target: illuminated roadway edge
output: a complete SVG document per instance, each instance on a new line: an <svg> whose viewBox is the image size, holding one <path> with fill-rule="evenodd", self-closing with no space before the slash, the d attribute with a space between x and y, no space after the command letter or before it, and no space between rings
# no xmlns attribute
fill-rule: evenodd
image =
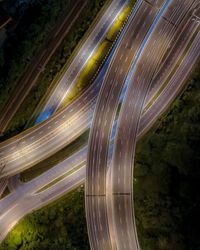
<svg viewBox="0 0 200 250"><path fill-rule="evenodd" d="M59 197L65 193L75 188L82 183L84 183L85 173L86 153L84 148L80 153L76 153L70 158L74 158L73 163L69 158L63 162L65 167L63 165L59 164L45 173L26 184L23 184L16 192L12 194L0 201L0 208L2 208L6 201L10 198L10 202L14 201L14 205L10 207L9 202L4 207L6 211L0 218L0 223L2 226L0 230L1 242L3 239L16 223L28 213L45 205L51 202ZM70 182L71 175L64 180L65 184L61 190L60 185L56 184L53 186L54 192L50 189L46 195L46 200L44 196L46 192L44 192L36 198L32 194L44 186L46 180L46 185L52 181L56 178L60 176L58 168L61 167L64 173L70 170L69 166L73 165L74 167L81 164L82 165L82 169L85 169L79 172L72 173L78 177L75 181L73 178L74 183ZM199 56L200 52L200 35L198 34L190 51L188 52L187 57L182 64L184 65L180 71L182 72L186 72L188 73L184 76L188 75ZM174 90L174 86L169 84L168 92L175 94L168 97L171 97L171 101L176 97L177 91L173 92L169 89ZM180 89L182 85L184 79L175 77L177 83L176 89ZM49 178L51 172L53 178ZM2 214L2 210L0 210L0 215ZM13 219L13 215L15 215L15 219ZM15 200L18 200L16 205ZM189 62L190 67L187 66ZM70 185L71 189L68 188ZM78 159L78 162L75 161Z"/></svg>
<svg viewBox="0 0 200 250"><path fill-rule="evenodd" d="M118 128L117 138L115 146L114 163L114 170L111 169L112 184L110 185L111 193L106 197L110 199L111 205L108 205L108 209L110 213L108 217L111 222L106 222L105 196L104 192L100 193L99 191L105 182L106 171L102 166L102 157L107 162L106 156L101 156L102 147L105 147L105 133L109 141L109 134L104 130L110 130L106 125L108 122L107 116L102 118L98 111L103 111L103 108L98 110L98 103L97 101L96 115L100 121L100 125L102 120L102 128L99 124L96 128L96 141L91 135L88 154L88 158L92 163L88 163L89 167L93 168L86 178L88 182L92 180L94 185L88 192L87 185L86 188L86 198L87 220L90 236L91 249L101 249L108 243L109 247L105 249L111 249L111 243L108 242L112 236L109 235L108 226L113 227L111 229L118 249L138 249L139 245L131 240L136 233L134 219L132 216L132 188L133 184L132 173L134 149L131 138L133 138L133 143L134 145L141 112L146 95L148 92L153 75L159 63L167 51L170 40L172 41L175 26L179 24L181 18L183 19L186 10L190 8L194 2L182 3L178 1L172 1L172 6L175 2L174 9L180 4L183 4L180 6L181 12L176 9L176 19L173 18L172 13L169 19L165 17L165 23L162 19L166 31L162 34L164 39L160 40L160 33L162 33L162 24L160 27L160 31L157 35L158 41L154 40L152 36L151 38L160 50L152 56L147 72L144 71L140 72L142 66L137 69L140 73L137 78L134 79L135 84L133 86L134 91L130 91L132 86L130 85L129 90L127 91L126 106L123 104L123 109L127 106L133 108L128 112L120 113L124 115L122 120L120 115L120 124ZM147 44L146 53L143 53L144 60L143 65L150 59L145 57L147 56L151 50L151 43ZM98 228L98 224L104 238L101 238L102 242L97 242L99 237L99 231L94 228ZM101 164L101 169L95 169L95 156ZM109 103L108 98L109 94L105 92L104 100L101 95L100 95L104 103ZM102 141L102 145L98 148L98 139L104 137ZM98 152L96 156L92 150L95 146ZM122 130L126 136L121 139L120 136ZM128 116L131 121L131 127L128 122L126 124ZM140 82L142 76L147 78L145 81ZM123 145L130 144L129 150ZM129 135L127 131L131 131L134 137ZM95 186L97 186L97 191L92 193L91 190L95 190ZM159 29L159 25L152 34L154 34ZM124 166L128 167L128 171L124 171L125 167ZM133 220L132 226L130 220L131 216ZM166 8L170 1L166 1ZM126 158L127 151L130 155ZM113 117L113 115L109 113L109 117ZM95 118L94 117L93 128L94 129ZM110 110L111 109L108 105L106 108ZM98 178L102 178L100 183ZM125 125L128 126L123 130ZM97 171L96 175L95 179L95 171ZM171 18L174 21L171 23ZM101 135L101 128L103 132ZM88 205L89 201L92 203ZM154 46L155 51L157 51ZM137 75L137 70L135 74ZM97 218L93 215L95 214Z"/></svg>

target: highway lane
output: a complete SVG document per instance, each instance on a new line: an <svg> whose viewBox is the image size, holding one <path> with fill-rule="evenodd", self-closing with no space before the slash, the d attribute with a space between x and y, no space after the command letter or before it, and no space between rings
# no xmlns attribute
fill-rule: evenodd
<svg viewBox="0 0 200 250"><path fill-rule="evenodd" d="M66 14L62 18L51 31L46 43L40 49L34 57L31 62L28 66L26 71L23 75L18 82L16 87L14 88L10 97L8 101L4 106L5 107L1 110L0 117L0 134L4 133L11 120L15 114L21 104L30 91L33 86L37 80L42 71L45 66L63 39L65 37L83 9L87 2L88 1L78 0L73 4L71 11Z"/></svg>
<svg viewBox="0 0 200 250"><path fill-rule="evenodd" d="M120 93L129 71L132 64L137 55L137 51L140 49L146 34L150 28L159 10L158 6L154 6L143 0L141 7L136 14L123 39L123 43L119 46L105 79L98 98L96 106L95 113L93 120L89 143L88 156L88 163L86 178L86 213L91 249L109 249L116 248L116 238L114 237L112 228L110 228L110 222L108 218L106 200L106 179L107 167L109 140L114 117L112 111L117 109ZM135 243L135 238L133 233L132 238Z"/></svg>
<svg viewBox="0 0 200 250"><path fill-rule="evenodd" d="M154 75L160 63L168 51L168 48L173 39L175 32L174 26L177 27L181 21L179 11L181 6L186 5L186 12L190 7L190 5L195 1L190 1L180 2L171 0L171 7L175 10L173 14L178 17L173 19L178 21L173 23L171 21L171 14L170 16L159 21L159 23L152 33L150 38L139 59L130 81L126 96L121 108L114 147L113 163L111 165L111 183L109 186L111 195L110 196L110 213L113 219L115 234L115 239L117 239L117 249L138 249L140 245L132 245L134 244L131 240L132 235L136 233L135 218L133 206L133 170L135 149L139 123L145 99ZM151 52L151 57L147 57L150 50Z"/></svg>
<svg viewBox="0 0 200 250"><path fill-rule="evenodd" d="M51 114L57 110L62 103L66 96L70 91L70 90L74 85L76 81L82 70L88 61L92 56L94 54L95 50L99 45L105 38L106 34L116 19L123 9L127 4L128 0L113 0L109 7L106 10L104 14L96 25L94 29L88 37L87 39L81 47L79 51L70 64L68 68L59 81L54 89L51 91L50 96L46 102L45 106L37 120L38 121L42 121L48 117Z"/></svg>

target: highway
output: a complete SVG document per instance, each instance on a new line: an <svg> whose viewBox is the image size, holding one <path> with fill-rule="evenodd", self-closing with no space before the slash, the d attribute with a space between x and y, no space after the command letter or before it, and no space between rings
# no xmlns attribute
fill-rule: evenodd
<svg viewBox="0 0 200 250"><path fill-rule="evenodd" d="M189 49L187 57L183 59L181 65L178 69L174 75L172 79L170 79L169 83L165 89L163 90L162 97L162 99L160 95L155 101L154 104L154 108L150 107L148 114L144 116L144 119L140 121L139 131L140 137L145 133L148 129L159 117L167 108L182 90L184 84L183 84L188 78L195 64L198 60L200 56L199 44L200 42L200 34L198 34L195 38L192 48ZM167 100L164 106L163 105L163 97ZM149 116L151 113L151 119Z"/></svg>
<svg viewBox="0 0 200 250"><path fill-rule="evenodd" d="M80 163L84 169L84 177L85 175L85 169L87 149L85 148L75 154L63 163L59 164L42 175L36 178L32 181L20 187L20 190L16 190L16 193L13 193L0 201L0 215L4 214L5 218L2 222L0 217L0 222L3 230L0 230L0 234L5 236L16 223L24 216L28 213L36 209L37 207L32 204L29 208L28 204L30 203L30 196L27 200L26 196L34 194L35 192L54 180L71 169L70 166L77 167ZM200 52L200 34L198 34L194 40L192 45L187 54L187 56L184 60L180 70L178 71L179 77L174 76L174 85L170 87L172 91L175 86L179 89L183 86L184 79L182 79L182 72L187 71L186 75L188 75L196 61L198 60ZM53 196L56 200L56 190L60 188L54 185L54 193L49 201L51 203ZM80 176L76 180L73 185L74 189L82 180ZM41 200L36 202L38 204L38 209L40 206L44 205ZM20 213L20 215L14 220L12 215ZM21 204L21 207L26 207L26 209L23 208L23 213L20 212L21 209L19 207ZM169 93L175 93L173 92L169 90ZM59 172L62 168L63 172ZM32 197L33 201L36 198ZM13 219L6 219L10 217ZM62 167L65 165L65 168ZM9 210L9 213L6 212ZM162 96L160 99L162 100ZM190 65L190 67L187 66ZM45 200L48 201L48 199Z"/></svg>
<svg viewBox="0 0 200 250"><path fill-rule="evenodd" d="M199 40L199 36L196 36L198 37L194 39L194 44L196 41L196 47L191 49L191 51L189 50L188 54L190 54L191 52L192 55L190 59L193 59L189 61L188 59L186 60L184 60L184 64L182 63L180 68L177 71L175 76L173 76L174 80L172 81L171 79L170 83L172 84L167 85L167 87L169 86L168 90L165 89L162 94L165 94L165 96L167 91L168 98L169 97L170 97L173 90L175 86L178 86L177 81L180 85L180 83L183 78L183 72L184 72L186 71L183 71L187 69L187 73L188 74L192 68L193 63L194 65L194 58L198 58L197 55L199 52L199 46L198 48ZM158 101L160 98L160 104L158 105L162 106L163 105L161 95L158 97ZM149 108L149 110L157 105L157 101L156 103L152 103L154 104ZM51 191L49 194L51 193L53 198L56 195ZM190 62L190 64L189 64L191 67L188 67L188 66L188 62ZM10 221L11 225L13 221L16 221L14 220ZM176 92L173 98L175 98L175 95L178 93ZM178 89L180 90L180 86L179 87ZM7 223L4 220L5 224ZM27 205L28 207L28 203L27 201ZM94 105L95 101L93 104ZM190 68L188 69L186 68ZM14 209L13 207L12 209ZM181 68L182 67L184 68ZM154 118L154 115L153 116ZM44 182L43 183L44 185ZM26 211L27 213L27 210ZM25 212L24 213L25 215Z"/></svg>
<svg viewBox="0 0 200 250"><path fill-rule="evenodd" d="M150 29L150 34L147 38L148 43L141 46L141 50L136 57L135 64L133 68L136 72L130 81L132 83L127 91L127 95L122 107L126 105L127 109L122 108L123 112L120 118L116 140L113 164L111 164L111 184L108 185L110 195L106 195L106 182L107 156L109 140L112 122L115 118L120 92L122 87L117 88L117 85L123 84L123 80L118 78L117 81L108 80L101 90L98 100L92 125L92 129L89 143L88 156L88 166L86 178L86 210L89 236L92 249L139 249L139 245L137 241L137 236L134 219L132 197L133 175L132 169L135 140L142 108L152 80L155 73L172 43L174 37L175 31L182 21L187 13L194 9L193 1L166 1L165 5L155 21L156 25L152 24L152 30ZM117 66L112 68L111 73L115 71ZM113 237L114 243L111 242Z"/></svg>
<svg viewBox="0 0 200 250"><path fill-rule="evenodd" d="M68 68L64 73L54 89L51 92L49 98L45 101L45 105L41 113L37 119L37 121L43 121L54 112L58 109L71 89L74 85L85 65L95 52L95 50L99 45L105 38L106 34L116 19L123 9L127 4L128 0L113 0L109 7L106 10L104 14L99 21L95 26L95 27L82 46L76 55L71 62Z"/></svg>
<svg viewBox="0 0 200 250"><path fill-rule="evenodd" d="M9 123L24 100L36 82L39 76L45 67L48 62L50 58L58 47L63 39L67 34L72 26L74 24L85 5L86 5L87 1L82 0L78 0L73 4L71 11L67 10L68 13L65 11L64 15L61 20L58 20L58 22L53 29L52 29L46 42L39 50L31 61L22 77L18 81L15 88L12 91L10 98L4 106L0 113L0 134L4 133Z"/></svg>
<svg viewBox="0 0 200 250"><path fill-rule="evenodd" d="M115 54L108 70L102 87L98 97L90 134L86 176L86 214L90 244L91 249L117 249L117 240L110 222L111 217L107 212L106 181L108 154L109 141L113 122L115 118L115 112L117 109L122 88L131 67L137 58L138 52L142 47L146 37L159 11L161 2L159 0L159 6L150 4L144 0L140 6L132 21L123 37L123 40ZM133 233L131 236L133 246L135 246L137 236ZM127 239L124 239L124 244L128 243ZM132 249L137 249L133 247Z"/></svg>

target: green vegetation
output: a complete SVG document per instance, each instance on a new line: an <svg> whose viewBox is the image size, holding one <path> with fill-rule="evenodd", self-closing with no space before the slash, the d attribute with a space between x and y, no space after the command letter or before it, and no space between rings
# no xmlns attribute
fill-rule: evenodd
<svg viewBox="0 0 200 250"><path fill-rule="evenodd" d="M147 250L195 250L200 249L199 227L200 219L199 213L200 207L200 197L199 193L200 187L200 123L200 64L193 77L189 82L187 90L175 101L170 110L163 118L158 121L153 130L148 133L138 144L137 151L134 188L135 194L135 207L137 220L138 232L142 249Z"/></svg>
<svg viewBox="0 0 200 250"><path fill-rule="evenodd" d="M71 250L89 250L89 245L88 241L85 217L84 210L84 189L85 188L81 187L74 191L68 194L62 198L46 207L39 210L28 216L24 219L17 225L15 227L5 240L0 246L0 250Z"/></svg>
<svg viewBox="0 0 200 250"><path fill-rule="evenodd" d="M33 167L26 170L20 174L20 177L23 182L27 182L38 176L54 166L65 159L70 156L77 151L77 150L82 148L86 144L88 140L89 130L88 130L79 137L74 141L70 144L52 156L33 166Z"/></svg>

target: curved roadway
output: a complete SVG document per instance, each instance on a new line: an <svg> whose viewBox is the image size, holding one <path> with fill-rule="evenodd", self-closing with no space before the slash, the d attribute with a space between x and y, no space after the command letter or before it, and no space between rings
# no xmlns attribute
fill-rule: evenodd
<svg viewBox="0 0 200 250"><path fill-rule="evenodd" d="M111 195L109 199L111 199L111 207L106 199L106 179L107 161L108 143L111 129L111 125L116 111L121 88L117 88L117 84L123 84L122 79L118 78L116 83L111 79L104 85L99 98L101 98L97 105L96 112L93 123L93 129L91 134L88 157L88 164L86 193L87 217L91 247L93 249L102 249L108 247L105 249L139 249L135 229L134 216L132 216L132 163L134 152L135 140L138 126L144 101L154 75L165 54L166 54L174 37L175 31L187 13L193 6L194 1L171 1L167 1L158 17L159 24L152 33L144 50L138 57L138 61L136 67L136 71L132 80L132 84L128 90L126 100L124 105L127 109L120 118L120 123L118 130L115 149L114 162L111 169L112 184L108 185L111 189ZM111 100L115 97L115 101ZM124 136L121 138L122 132ZM114 87L109 87L110 84ZM106 209L106 202L108 206ZM112 244L112 237L114 241Z"/></svg>
<svg viewBox="0 0 200 250"><path fill-rule="evenodd" d="M150 29L153 22L159 11L161 1L159 1L159 5L153 5L143 0L142 3L136 13L133 17L129 26L118 49L115 54L105 79L98 98L91 130L89 143L87 169L86 176L86 214L90 244L91 249L117 249L115 234L109 220L110 216L107 212L106 181L108 155L109 141L113 122L115 118L115 112L112 110L117 110L120 94L127 76L129 72L130 68L137 56L138 51L142 48L142 44L145 39L147 33ZM129 248L128 244L131 240L133 249L136 249L137 236L133 233L127 242L126 238L124 241L125 247Z"/></svg>

